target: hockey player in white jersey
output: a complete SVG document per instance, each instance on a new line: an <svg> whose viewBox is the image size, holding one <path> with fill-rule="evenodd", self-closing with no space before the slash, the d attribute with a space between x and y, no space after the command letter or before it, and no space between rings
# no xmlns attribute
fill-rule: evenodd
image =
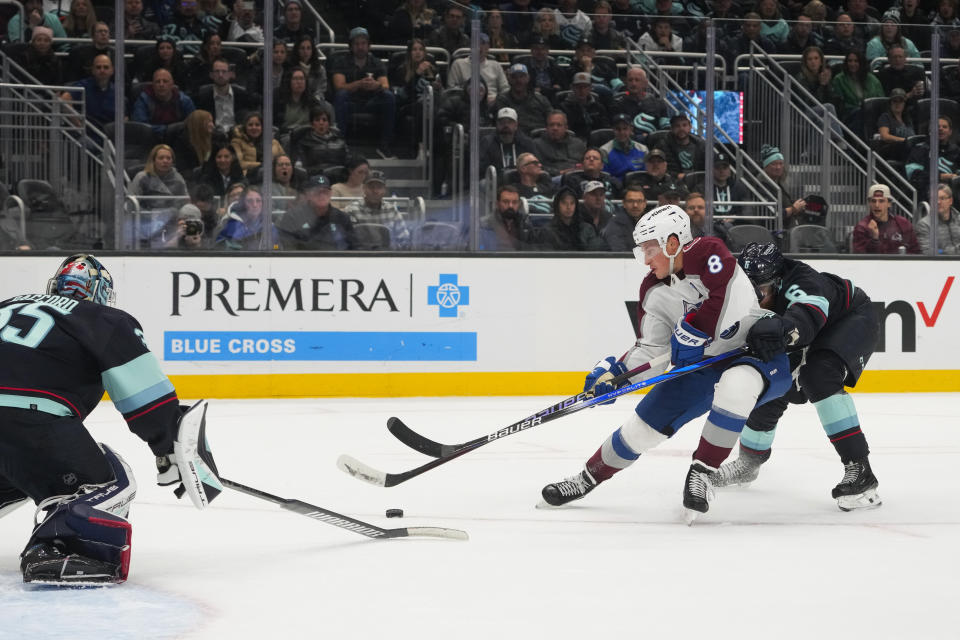
<svg viewBox="0 0 960 640"><path fill-rule="evenodd" d="M622 358L611 356L601 360L587 376L584 388L600 395L613 389L610 379L668 352L674 366L682 366L741 347L752 324L766 313L758 305L754 287L720 239L710 237L692 238L688 214L675 205L664 205L643 216L634 229L635 257L651 270L641 284L638 317L639 337ZM709 413L683 487L683 503L688 512L687 523L708 510L713 494L710 477L728 456L753 408L785 393L791 382L787 357L783 354L766 362L746 354L662 383L642 398L623 424L606 439L577 475L544 487L541 494L548 505L559 506L582 497L638 459L641 454L670 438L687 422L705 413ZM638 375L624 385L663 373L655 368Z"/></svg>

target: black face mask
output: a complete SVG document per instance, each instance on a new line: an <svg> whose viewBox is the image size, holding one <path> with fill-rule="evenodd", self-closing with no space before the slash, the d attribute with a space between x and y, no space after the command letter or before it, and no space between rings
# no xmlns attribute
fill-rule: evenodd
<svg viewBox="0 0 960 640"><path fill-rule="evenodd" d="M506 221L515 221L519 218L519 214L517 210L512 208L509 208L501 212L501 217Z"/></svg>

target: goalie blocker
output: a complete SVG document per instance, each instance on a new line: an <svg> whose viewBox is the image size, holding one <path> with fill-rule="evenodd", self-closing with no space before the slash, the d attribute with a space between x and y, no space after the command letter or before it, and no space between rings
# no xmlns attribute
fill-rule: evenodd
<svg viewBox="0 0 960 640"><path fill-rule="evenodd" d="M205 433L206 400L201 400L189 408L183 405L173 452L164 456L158 456L156 460L158 470L157 483L162 486L180 485L174 489L178 498L186 493L197 508L202 510L224 490L219 478L217 470Z"/></svg>

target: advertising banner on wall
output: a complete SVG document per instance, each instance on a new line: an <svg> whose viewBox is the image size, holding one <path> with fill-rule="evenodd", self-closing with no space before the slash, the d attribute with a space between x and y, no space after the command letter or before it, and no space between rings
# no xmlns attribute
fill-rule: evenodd
<svg viewBox="0 0 960 640"><path fill-rule="evenodd" d="M638 290L646 269L633 258L565 259L530 257L511 258L325 257L278 255L262 257L103 257L117 284L118 306L134 315L142 324L147 342L159 356L166 372L204 395L435 395L441 393L565 393L600 357L622 354L635 341ZM960 389L956 363L960 352L954 329L960 321L960 288L952 287L959 261L811 260L813 267L842 275L869 293L882 319L881 339L863 384L873 390ZM6 276L0 284L0 298L42 290L59 260L32 256L0 258ZM908 381L899 374L912 371Z"/></svg>

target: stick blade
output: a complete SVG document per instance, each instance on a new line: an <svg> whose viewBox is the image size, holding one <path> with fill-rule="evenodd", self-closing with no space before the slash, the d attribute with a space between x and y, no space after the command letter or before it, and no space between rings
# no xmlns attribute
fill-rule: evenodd
<svg viewBox="0 0 960 640"><path fill-rule="evenodd" d="M337 461L337 467L342 471L360 480L376 486L382 487L387 486L387 474L372 467L346 454L342 454Z"/></svg>
<svg viewBox="0 0 960 640"><path fill-rule="evenodd" d="M396 531L405 531L405 537L420 537L439 538L464 541L470 540L466 531L456 529L437 527L410 527Z"/></svg>
<svg viewBox="0 0 960 640"><path fill-rule="evenodd" d="M396 417L392 417L388 419L387 425L388 431L404 444L426 455L436 458L446 455L444 452L445 445L438 443L415 432L406 425L403 421Z"/></svg>

